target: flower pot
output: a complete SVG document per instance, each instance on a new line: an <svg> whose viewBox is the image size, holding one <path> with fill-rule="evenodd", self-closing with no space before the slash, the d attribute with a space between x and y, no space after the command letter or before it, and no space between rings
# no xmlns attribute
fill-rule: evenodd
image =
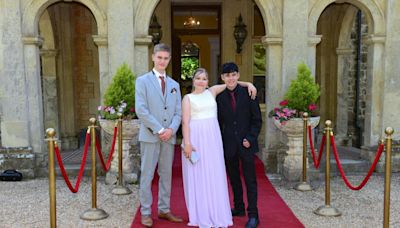
<svg viewBox="0 0 400 228"><path fill-rule="evenodd" d="M303 141L303 137L304 123L303 118L293 118L288 121L282 123L278 120L274 119L274 123L277 128L283 132L284 132L288 140L286 144L288 148L286 151L286 153L283 164L283 175L287 180L291 181L295 181L299 180L302 172ZM311 117L308 122L312 129L316 127L319 123L320 117Z"/></svg>
<svg viewBox="0 0 400 228"><path fill-rule="evenodd" d="M304 122L303 118L293 118L287 121L281 123L280 121L274 118L274 123L277 128L282 131L287 135L294 136L303 136L303 130ZM310 117L308 120L308 124L312 126L310 127L313 129L319 124L320 118L319 116L316 117Z"/></svg>
<svg viewBox="0 0 400 228"><path fill-rule="evenodd" d="M140 125L140 121L137 119L130 120L123 120L122 125L122 163L123 177L126 182L131 184L136 182L139 174L140 168L140 152L139 147L138 136ZM117 136L112 160L110 169L106 176L106 184L114 184L117 182L118 172L118 149L119 137ZM100 126L108 136L110 139L108 148L111 148L111 145L115 127L118 120L111 120L99 119ZM103 151L103 155L105 152L109 151Z"/></svg>

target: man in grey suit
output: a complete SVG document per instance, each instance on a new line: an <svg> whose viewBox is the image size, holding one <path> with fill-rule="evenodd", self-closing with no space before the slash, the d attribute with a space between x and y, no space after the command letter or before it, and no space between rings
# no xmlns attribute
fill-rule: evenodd
<svg viewBox="0 0 400 228"><path fill-rule="evenodd" d="M174 145L176 141L176 134L181 122L181 96L179 84L171 78L166 75L166 69L171 58L171 52L170 47L164 44L159 44L154 47L152 58L155 67L149 72L137 78L136 82L135 103L136 114L141 121L139 136L141 156L141 171L139 196L141 205L141 223L147 227L151 227L153 223L151 216L152 195L151 190L151 185L154 175L155 169L158 163L158 173L160 177L159 182L158 217L173 222L182 222L182 219L172 214L170 210L171 179L172 175L172 164L174 156Z"/></svg>

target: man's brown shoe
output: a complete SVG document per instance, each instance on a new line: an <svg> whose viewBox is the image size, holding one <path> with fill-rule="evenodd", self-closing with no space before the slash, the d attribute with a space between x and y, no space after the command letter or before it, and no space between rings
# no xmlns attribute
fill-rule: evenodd
<svg viewBox="0 0 400 228"><path fill-rule="evenodd" d="M183 219L178 217L174 215L170 212L166 213L161 213L161 211L158 215L158 218L167 220L171 222L179 223L183 222Z"/></svg>
<svg viewBox="0 0 400 228"><path fill-rule="evenodd" d="M142 215L141 220L141 224L145 226L146 227L152 227L153 223L153 221L150 215Z"/></svg>

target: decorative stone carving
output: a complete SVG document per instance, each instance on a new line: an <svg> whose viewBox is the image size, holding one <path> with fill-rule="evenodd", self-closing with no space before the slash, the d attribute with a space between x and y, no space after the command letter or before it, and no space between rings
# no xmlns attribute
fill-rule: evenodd
<svg viewBox="0 0 400 228"><path fill-rule="evenodd" d="M274 123L277 128L282 131L286 134L288 139L287 144L288 148L283 162L283 175L287 180L292 181L299 181L302 171L303 142L303 127L304 122L302 118L293 118L283 124L278 120L274 119ZM311 117L308 122L312 129L316 127L319 123L321 117Z"/></svg>
<svg viewBox="0 0 400 228"><path fill-rule="evenodd" d="M122 134L122 162L123 178L126 183L132 184L137 182L140 170L140 149L138 139L138 135L140 126L140 122L137 118L133 120L123 120L122 127L123 125ZM114 184L117 182L118 174L118 135L117 137L110 169L106 175L106 184ZM106 120L100 119L99 121L100 125L106 134L111 135L111 139L114 133L114 129L116 121L112 120Z"/></svg>

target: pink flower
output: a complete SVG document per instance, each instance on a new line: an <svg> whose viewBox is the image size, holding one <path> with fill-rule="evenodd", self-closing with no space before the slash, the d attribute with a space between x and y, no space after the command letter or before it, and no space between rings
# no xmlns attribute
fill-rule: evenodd
<svg viewBox="0 0 400 228"><path fill-rule="evenodd" d="M288 103L288 101L286 100L284 100L280 102L279 105L282 106L286 106Z"/></svg>
<svg viewBox="0 0 400 228"><path fill-rule="evenodd" d="M316 109L316 105L314 104L310 104L308 107L308 108L310 111L314 111Z"/></svg>
<svg viewBox="0 0 400 228"><path fill-rule="evenodd" d="M134 113L135 112L135 108L133 107L131 107L129 111L129 112Z"/></svg>
<svg viewBox="0 0 400 228"><path fill-rule="evenodd" d="M290 109L288 108L283 108L282 110L285 114L289 115L290 113Z"/></svg>

